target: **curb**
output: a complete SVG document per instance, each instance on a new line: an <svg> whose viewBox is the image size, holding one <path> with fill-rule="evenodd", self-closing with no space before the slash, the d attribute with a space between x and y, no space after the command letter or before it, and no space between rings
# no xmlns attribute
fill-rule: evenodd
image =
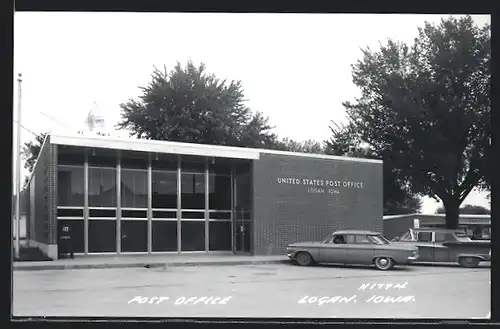
<svg viewBox="0 0 500 329"><path fill-rule="evenodd" d="M288 263L290 260L270 260L268 261L264 260L262 261L217 261L211 262L207 261L198 262L194 261L188 262L169 262L135 263L107 264L106 263L100 264L53 264L13 266L14 271L32 271L55 270L82 269L95 269L142 268L140 267L151 268L186 267L209 266L247 265L270 264L277 264Z"/></svg>

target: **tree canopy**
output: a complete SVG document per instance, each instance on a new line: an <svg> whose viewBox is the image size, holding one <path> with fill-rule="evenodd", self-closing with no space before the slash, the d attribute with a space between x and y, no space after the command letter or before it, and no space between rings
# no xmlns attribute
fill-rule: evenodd
<svg viewBox="0 0 500 329"><path fill-rule="evenodd" d="M196 67L190 60L184 68L179 62L169 73L165 67L163 71L155 69L152 75L150 83L145 87L141 87L141 95L137 100L132 99L121 105L121 120L118 124L118 129L128 129L131 135L139 138L183 142L252 147L270 147L277 137L271 133L272 128L268 122L268 118L263 116L260 112L253 113L245 104L242 82L221 80L214 75L206 73L204 63Z"/></svg>
<svg viewBox="0 0 500 329"><path fill-rule="evenodd" d="M325 147L320 143L311 139L303 141L298 141L293 139L287 138L283 138L280 140L276 140L274 143L273 148L279 150L284 151L304 153L323 154L325 151Z"/></svg>
<svg viewBox="0 0 500 329"><path fill-rule="evenodd" d="M487 208L482 206L476 205L465 205L460 208L459 213L461 214L484 215L491 214L491 210ZM441 207L436 210L437 215L438 214L443 214L446 212L445 211L444 207Z"/></svg>
<svg viewBox="0 0 500 329"><path fill-rule="evenodd" d="M21 153L21 155L24 161L25 159L24 168L28 170L30 174L27 176L25 178L23 186L27 185L30 175L34 168L34 166L39 154L47 133L43 133L36 135L35 139L31 141L24 143Z"/></svg>
<svg viewBox="0 0 500 329"><path fill-rule="evenodd" d="M370 149L397 172L397 178L413 192L442 200L446 210L446 223L449 228L457 228L459 206L474 187L487 188L490 184L490 140L491 134L490 75L491 50L489 26L477 27L469 15L458 19L451 17L436 25L428 23L418 30L418 36L411 45L390 40L377 51L367 48L363 50L363 58L353 65L353 82L361 89L361 96L354 101L344 103L352 130L358 139L368 144Z"/></svg>
<svg viewBox="0 0 500 329"><path fill-rule="evenodd" d="M385 158L383 168L383 195L384 215L420 213L422 203L421 199L411 191L399 175L399 171L390 163L390 158ZM332 155L345 156L376 159L384 158L360 140L355 130L353 125L339 125L334 122L330 128L333 136L325 142L325 153Z"/></svg>

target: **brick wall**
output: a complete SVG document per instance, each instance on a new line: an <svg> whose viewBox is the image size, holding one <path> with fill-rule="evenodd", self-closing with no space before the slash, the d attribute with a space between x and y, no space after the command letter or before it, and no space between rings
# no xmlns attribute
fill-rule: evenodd
<svg viewBox="0 0 500 329"><path fill-rule="evenodd" d="M287 245L299 241L321 240L337 229L365 229L382 231L383 200L382 195L382 163L359 162L343 160L261 153L261 158L253 162L253 186L254 208L253 246L254 254L283 254ZM309 190L312 185L304 184L304 179L317 180L319 190ZM290 183L290 178L295 180Z"/></svg>
<svg viewBox="0 0 500 329"><path fill-rule="evenodd" d="M31 238L38 242L46 244L53 244L57 243L57 218L56 220L57 203L57 145L50 145L50 136L42 148L34 170L34 176L30 184L34 184L34 194L33 198L34 204L34 213L30 215L30 220L34 220L34 232L30 232Z"/></svg>

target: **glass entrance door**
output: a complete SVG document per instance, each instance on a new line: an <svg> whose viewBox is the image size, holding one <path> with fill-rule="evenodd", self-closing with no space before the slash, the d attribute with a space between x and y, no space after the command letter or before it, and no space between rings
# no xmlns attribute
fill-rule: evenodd
<svg viewBox="0 0 500 329"><path fill-rule="evenodd" d="M234 198L233 221L233 251L236 253L250 253L251 251L252 222L251 201L251 192L250 175L248 172L242 173L235 172L234 179Z"/></svg>

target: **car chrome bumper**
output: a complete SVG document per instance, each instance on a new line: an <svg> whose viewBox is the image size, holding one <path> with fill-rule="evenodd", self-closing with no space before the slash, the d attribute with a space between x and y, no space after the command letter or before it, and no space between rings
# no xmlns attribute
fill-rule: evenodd
<svg viewBox="0 0 500 329"><path fill-rule="evenodd" d="M408 260L408 261L412 262L418 260L419 256L417 255L413 256L411 256L407 258Z"/></svg>
<svg viewBox="0 0 500 329"><path fill-rule="evenodd" d="M287 253L287 257L292 260L294 259L292 258L294 258L292 253Z"/></svg>

